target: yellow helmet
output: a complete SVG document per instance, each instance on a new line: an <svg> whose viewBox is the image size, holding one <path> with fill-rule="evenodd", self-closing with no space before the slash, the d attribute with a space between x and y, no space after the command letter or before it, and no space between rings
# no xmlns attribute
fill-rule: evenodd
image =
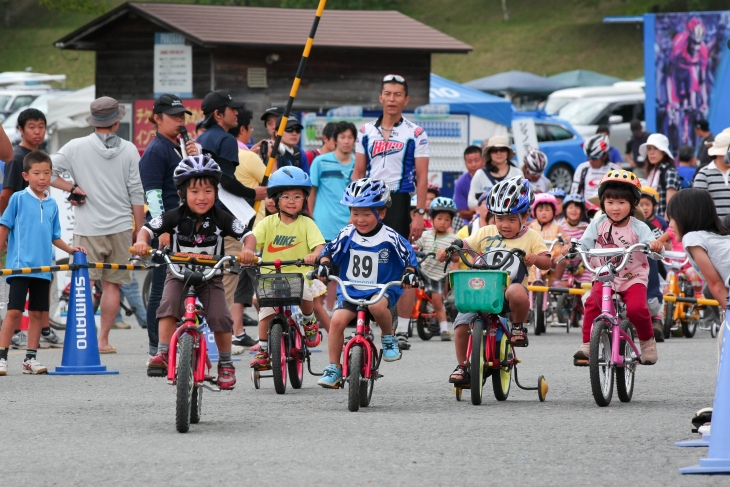
<svg viewBox="0 0 730 487"><path fill-rule="evenodd" d="M653 188L649 186L642 186L641 189L642 197L647 197L651 199L655 205L659 205L660 200L660 196L658 192Z"/></svg>
<svg viewBox="0 0 730 487"><path fill-rule="evenodd" d="M616 170L612 170L605 174L601 180L598 189L598 195L601 199L606 188L609 184L616 183L625 184L629 185L632 189L637 202L641 197L641 184L638 177L632 172L620 169Z"/></svg>

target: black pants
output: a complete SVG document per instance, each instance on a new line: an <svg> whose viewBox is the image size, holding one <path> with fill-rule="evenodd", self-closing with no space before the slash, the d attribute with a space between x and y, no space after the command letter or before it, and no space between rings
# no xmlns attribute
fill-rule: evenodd
<svg viewBox="0 0 730 487"><path fill-rule="evenodd" d="M166 266L154 267L150 272L152 273L150 291L147 309L147 326L150 355L156 353L159 341L159 323L157 317L157 310L160 304L164 287L166 276ZM152 248L157 248L159 244L156 238L151 243ZM156 263L165 263L162 259L155 257L153 261Z"/></svg>
<svg viewBox="0 0 730 487"><path fill-rule="evenodd" d="M393 229L407 240L409 240L411 219L410 212L410 204L411 196L407 193L391 193L391 199L392 203L390 208L388 208L383 223Z"/></svg>

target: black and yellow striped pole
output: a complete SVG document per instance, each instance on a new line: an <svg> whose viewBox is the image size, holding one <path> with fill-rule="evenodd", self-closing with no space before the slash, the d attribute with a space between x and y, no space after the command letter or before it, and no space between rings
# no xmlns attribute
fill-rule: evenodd
<svg viewBox="0 0 730 487"><path fill-rule="evenodd" d="M274 144L267 165L264 177L261 184L263 186L267 186L270 175L276 162L276 158L284 131L290 114L291 108L296 97L301 80L313 43L316 32L323 12L326 4L326 0L320 0L310 32L309 36L305 45L302 57L295 77L281 122L278 128ZM261 203L260 200L255 202L254 209L257 214Z"/></svg>
<svg viewBox="0 0 730 487"><path fill-rule="evenodd" d="M91 262L86 264L69 264L50 266L45 266L10 269L4 269L0 270L0 275L3 276L29 274L54 272L65 271L72 271L83 268L122 270L147 270L155 265L150 266L140 265L104 263Z"/></svg>

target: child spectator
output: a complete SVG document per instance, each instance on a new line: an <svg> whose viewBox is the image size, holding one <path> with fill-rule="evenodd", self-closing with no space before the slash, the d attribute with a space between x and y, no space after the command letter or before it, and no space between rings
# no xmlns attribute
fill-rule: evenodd
<svg viewBox="0 0 730 487"><path fill-rule="evenodd" d="M679 175L684 181L691 183L697 170L696 164L697 160L696 160L693 147L689 145L685 145L680 147L678 151L679 165L677 168Z"/></svg>

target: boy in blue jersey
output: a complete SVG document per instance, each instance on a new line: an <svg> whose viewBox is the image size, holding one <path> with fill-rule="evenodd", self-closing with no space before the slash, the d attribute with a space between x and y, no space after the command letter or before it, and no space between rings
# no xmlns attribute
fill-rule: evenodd
<svg viewBox="0 0 730 487"><path fill-rule="evenodd" d="M72 248L61 239L60 223L57 204L47 191L51 182L52 168L51 158L45 153L37 150L29 153L24 157L22 177L29 183L28 188L13 194L0 221L0 248L8 241L6 265L11 268L50 266L53 258L52 244L70 254L77 250L86 252L83 247ZM0 332L0 376L6 375L8 351L14 329L19 323L25 307L27 294L29 303L28 307L30 320L26 356L22 366L24 374L44 374L48 370L37 361L36 355L40 339L42 314L49 311L49 296L51 272L12 276L7 279L10 284L8 310Z"/></svg>
<svg viewBox="0 0 730 487"><path fill-rule="evenodd" d="M417 261L411 245L394 230L382 223L390 200L390 192L383 181L366 178L354 181L346 189L341 203L351 208L351 224L341 230L335 239L324 246L317 269L317 276L324 281L338 269L337 274L343 281L355 281L370 284L383 284L396 280L402 280L402 287L409 288L415 284ZM330 364L326 367L318 384L326 388L336 388L342 380L341 356L344 339L344 332L346 325L356 317L356 306L344 300L338 287L336 308L331 320L328 338ZM389 308L395 305L402 293L402 289L390 288L379 302L368 307L369 311L382 330L383 360L390 362L401 358L397 340L392 329L392 318ZM380 291L372 287L347 286L347 293L354 299L368 299Z"/></svg>

